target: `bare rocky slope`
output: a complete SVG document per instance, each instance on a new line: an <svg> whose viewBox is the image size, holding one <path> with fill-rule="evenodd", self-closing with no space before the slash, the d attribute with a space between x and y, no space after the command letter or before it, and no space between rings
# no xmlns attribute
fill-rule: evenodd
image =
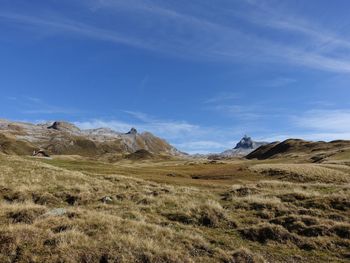
<svg viewBox="0 0 350 263"><path fill-rule="evenodd" d="M138 133L134 127L127 133L117 132L107 128L103 128L86 130L82 130L70 123L62 121L58 121L51 123L35 124L19 122L13 122L5 120L0 120L0 151L7 154L32 155L34 151L43 150L51 155L70 155L93 156L100 156L106 154L128 154L133 153L139 150L145 150L152 154L161 155L179 156L183 154L164 140L148 132Z"/></svg>

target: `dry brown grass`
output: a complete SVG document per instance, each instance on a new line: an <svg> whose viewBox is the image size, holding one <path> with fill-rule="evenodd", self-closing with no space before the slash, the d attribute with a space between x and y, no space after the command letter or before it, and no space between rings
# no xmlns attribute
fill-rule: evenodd
<svg viewBox="0 0 350 263"><path fill-rule="evenodd" d="M328 166L320 164L259 164L251 167L250 169L253 171L278 178L278 179L297 182L317 182L332 183L337 182L342 183L350 181L349 170L343 167L328 165Z"/></svg>
<svg viewBox="0 0 350 263"><path fill-rule="evenodd" d="M213 164L200 163L192 165L180 161L144 162L135 163L127 161L115 165L73 158L48 160L28 159L0 154L0 262L265 262L322 262L322 258L332 262L345 262L349 245L349 202L350 190L347 184L304 183L265 180L271 177L253 175L248 168L252 163L235 161L231 163ZM205 178L226 175L235 176L236 171L239 179L214 180ZM182 179L165 176L170 172L184 175ZM192 174L200 175L203 170L205 176L200 179L191 179ZM156 180L150 180L153 168ZM156 182L161 178L165 179L167 184ZM184 179L188 186L177 183Z"/></svg>
<svg viewBox="0 0 350 263"><path fill-rule="evenodd" d="M274 181L261 181L260 183L235 186L230 190L221 196L226 203L226 207L243 215L238 221L239 228L237 230L243 238L249 240L266 245L271 245L277 243L287 247L295 246L304 251L314 251L322 248L340 257L347 257L347 250L350 246L349 234L350 224L350 204L349 200L350 194L350 190L349 185L345 185L310 183L297 183ZM238 194L242 192L246 193L244 195Z"/></svg>

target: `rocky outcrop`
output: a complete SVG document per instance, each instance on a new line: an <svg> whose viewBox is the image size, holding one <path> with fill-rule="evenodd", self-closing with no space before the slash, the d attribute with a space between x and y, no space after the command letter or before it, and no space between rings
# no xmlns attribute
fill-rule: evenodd
<svg viewBox="0 0 350 263"><path fill-rule="evenodd" d="M232 157L240 156L244 156L248 154L261 146L268 144L265 142L261 142L253 141L252 138L245 135L236 145L233 149L227 150L217 155L217 157L227 158Z"/></svg>
<svg viewBox="0 0 350 263"><path fill-rule="evenodd" d="M74 125L70 123L62 121L56 121L51 125L46 128L60 131L64 131L74 133L79 133L80 131L80 129Z"/></svg>
<svg viewBox="0 0 350 263"><path fill-rule="evenodd" d="M39 149L41 150L35 151L34 149L32 156L35 157L50 157L49 154L47 154L45 150Z"/></svg>
<svg viewBox="0 0 350 263"><path fill-rule="evenodd" d="M250 136L249 138L246 134L237 144L234 148L235 149L252 149L256 148L256 144L258 144L252 140Z"/></svg>
<svg viewBox="0 0 350 263"><path fill-rule="evenodd" d="M137 130L135 128L131 128L129 132L128 132L125 134L136 135L137 134Z"/></svg>

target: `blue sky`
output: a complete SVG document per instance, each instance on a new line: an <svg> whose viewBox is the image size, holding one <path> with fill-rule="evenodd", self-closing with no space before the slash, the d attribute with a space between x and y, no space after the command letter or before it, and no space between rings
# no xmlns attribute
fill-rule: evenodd
<svg viewBox="0 0 350 263"><path fill-rule="evenodd" d="M293 137L316 140L350 139L350 15L350 0L296 0L292 1L266 0L127 0L0 0L0 106L1 118L30 121L65 120L73 122L82 128L109 127L121 131L128 131L132 125L141 130L148 130L166 139L181 150L192 153L218 152L232 147L245 133L259 140L273 141Z"/></svg>

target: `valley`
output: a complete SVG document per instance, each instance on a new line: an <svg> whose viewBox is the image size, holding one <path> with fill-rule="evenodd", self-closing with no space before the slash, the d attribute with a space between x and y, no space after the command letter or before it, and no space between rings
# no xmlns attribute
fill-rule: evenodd
<svg viewBox="0 0 350 263"><path fill-rule="evenodd" d="M53 131L44 127L39 127L31 140L24 140L29 136L12 125L3 128L0 157L0 262L241 262L348 262L350 242L350 141L322 142L310 142L292 139L279 143L264 144L251 150L250 138L243 139L251 153L246 157L240 155L231 157L219 156L215 158L192 156L181 153L163 140L152 135L153 143L131 141L142 139L135 134L113 134L112 139L128 140L129 146L122 151L100 145L105 141L109 141L106 131L99 129L95 138L85 135L89 143L76 145L76 133L87 134L66 124L64 128ZM45 144L59 137L65 152L55 152ZM31 150L48 153L44 155L31 154ZM153 142L163 142L156 146ZM113 149L104 152L100 149ZM131 149L132 145L139 148Z"/></svg>
<svg viewBox="0 0 350 263"><path fill-rule="evenodd" d="M108 163L75 156L54 156L50 159L0 154L1 211L0 242L1 262L44 262L82 262L277 262L347 262L350 242L349 200L350 194L348 160L329 160L329 164L289 164L283 160L261 161L240 159L219 161L178 159L164 160L123 160L116 163ZM326 176L332 176L331 183Z"/></svg>

